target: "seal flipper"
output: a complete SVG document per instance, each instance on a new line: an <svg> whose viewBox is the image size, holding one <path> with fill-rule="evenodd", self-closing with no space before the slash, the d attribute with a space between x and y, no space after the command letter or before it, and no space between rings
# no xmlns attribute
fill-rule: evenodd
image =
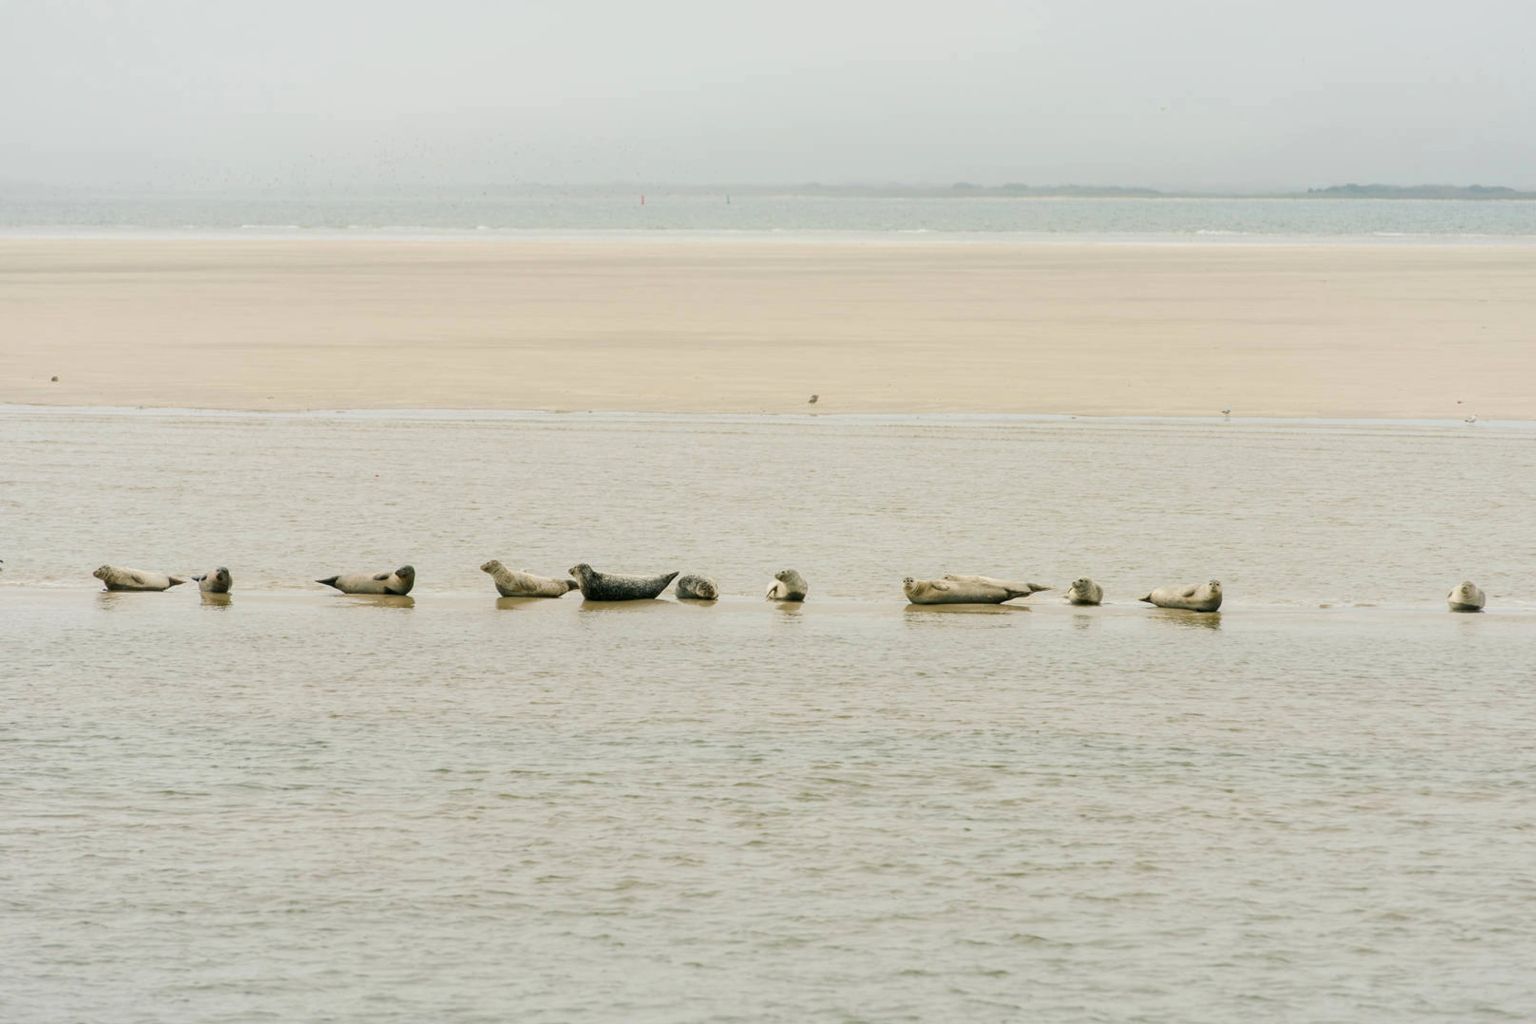
<svg viewBox="0 0 1536 1024"><path fill-rule="evenodd" d="M1150 592L1149 593L1137 599L1143 602L1152 603L1152 596Z"/></svg>
<svg viewBox="0 0 1536 1024"><path fill-rule="evenodd" d="M194 575L190 577L190 580L196 582L201 582L208 578L206 573L201 575Z"/></svg>
<svg viewBox="0 0 1536 1024"><path fill-rule="evenodd" d="M172 575L167 577L170 581L169 586L172 587L184 584L188 582L187 578Z"/></svg>
<svg viewBox="0 0 1536 1024"><path fill-rule="evenodd" d="M372 577L374 581L384 582L388 580L392 574L390 573L378 573Z"/></svg>
<svg viewBox="0 0 1536 1024"><path fill-rule="evenodd" d="M315 582L335 588L340 589L337 585L337 582L340 576L334 576L324 579L317 579Z"/></svg>

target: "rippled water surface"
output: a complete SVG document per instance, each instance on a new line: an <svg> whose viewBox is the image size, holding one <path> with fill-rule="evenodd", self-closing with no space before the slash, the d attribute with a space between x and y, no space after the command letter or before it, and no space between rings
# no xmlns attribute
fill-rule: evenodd
<svg viewBox="0 0 1536 1024"><path fill-rule="evenodd" d="M8 1021L599 1020L1497 1021L1536 1017L1536 793L1536 433L1517 427L928 419L181 415L0 410L0 1017ZM707 572L728 595L715 605L499 601L477 565L489 557L554 575L580 559L613 570ZM1108 605L1075 611L1046 593L1017 608L952 611L907 608L899 578L954 571L1105 584ZM99 594L89 570L107 561L180 572L229 565L235 594ZM410 600L345 598L306 580L411 561L421 576ZM1153 611L1133 600L1149 586L1213 576L1229 591L1219 616ZM784 565L811 581L804 607L771 606L755 596ZM1442 595L1465 576L1489 591L1488 614L1450 615Z"/></svg>

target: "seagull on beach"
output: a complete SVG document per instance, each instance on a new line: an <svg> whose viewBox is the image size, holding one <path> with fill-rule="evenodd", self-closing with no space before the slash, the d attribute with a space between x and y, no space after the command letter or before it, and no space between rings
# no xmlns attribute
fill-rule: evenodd
<svg viewBox="0 0 1536 1024"><path fill-rule="evenodd" d="M1464 418L1463 422L1470 424L1475 424L1479 418L1474 414L1465 418Z"/></svg>

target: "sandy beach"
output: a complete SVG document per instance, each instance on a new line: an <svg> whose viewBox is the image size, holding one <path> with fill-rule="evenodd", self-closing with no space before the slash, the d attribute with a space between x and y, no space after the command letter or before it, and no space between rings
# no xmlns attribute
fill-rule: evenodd
<svg viewBox="0 0 1536 1024"><path fill-rule="evenodd" d="M826 412L994 412L1208 416L1229 405L1240 416L1535 419L1536 246L1491 244L1116 244L930 240L825 240L672 236L665 238L422 240L9 239L0 242L0 403L256 409L395 408L799 412L813 392Z"/></svg>

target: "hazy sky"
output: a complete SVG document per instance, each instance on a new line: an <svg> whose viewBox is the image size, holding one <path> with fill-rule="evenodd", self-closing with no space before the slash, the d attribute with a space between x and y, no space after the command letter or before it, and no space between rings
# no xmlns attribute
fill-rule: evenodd
<svg viewBox="0 0 1536 1024"><path fill-rule="evenodd" d="M953 0L900 3L857 0L561 0L552 3L352 0L76 0L0 0L0 181L75 184L322 187L358 184L822 182L1111 183L1200 188L1275 188L1357 181L1536 184L1536 0Z"/></svg>

